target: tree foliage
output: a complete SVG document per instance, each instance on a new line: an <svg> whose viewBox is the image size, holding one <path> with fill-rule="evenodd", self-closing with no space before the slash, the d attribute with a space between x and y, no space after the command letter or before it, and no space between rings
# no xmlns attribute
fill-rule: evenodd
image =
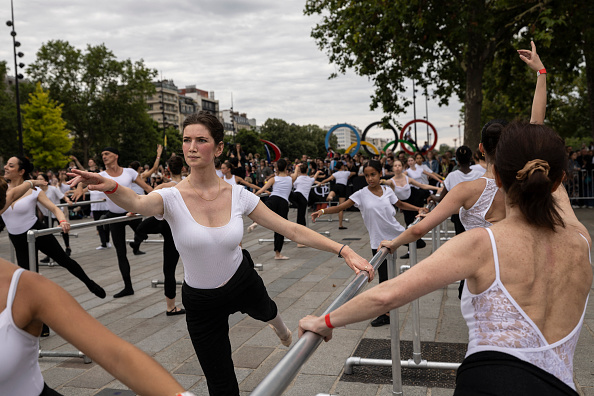
<svg viewBox="0 0 594 396"><path fill-rule="evenodd" d="M35 166L43 169L64 167L68 163L69 159L67 154L70 150L72 146L72 141L66 128L66 123L62 117L62 105L57 104L56 101L50 99L48 92L44 91L38 82L35 92L30 95L30 99L28 104L22 106L23 118L23 142L25 150L30 156Z"/></svg>
<svg viewBox="0 0 594 396"><path fill-rule="evenodd" d="M123 164L128 158L141 159L154 156L154 148L159 141L159 135L147 111L145 98L155 92L155 88L151 81L156 75L156 70L147 68L142 60L134 62L129 59L119 61L113 53L102 44L96 46L88 45L84 52L61 40L52 40L42 45L37 54L37 58L26 70L34 80L42 83L50 92L51 98L63 104L63 116L75 138L73 151L83 157L86 164L87 157L96 155L105 145L120 147L126 158L121 158Z"/></svg>
<svg viewBox="0 0 594 396"><path fill-rule="evenodd" d="M282 152L282 156L288 158L292 161L296 158L300 158L304 153L311 157L317 157L324 158L326 154L325 143L325 137L327 132L316 125L309 125L301 126L294 124L288 124L286 121L278 119L268 119L261 127L261 138L270 141L278 146ZM337 147L337 142L336 137L332 136L330 142L332 146Z"/></svg>
<svg viewBox="0 0 594 396"><path fill-rule="evenodd" d="M390 118L403 112L410 103L402 94L408 89L406 79L415 79L421 87L433 86L432 98L438 98L440 104L446 103L452 94L465 104L465 144L477 147L481 127L482 87L485 70L493 62L496 53L510 58L515 56L515 48L510 48L510 44L518 33L535 23L552 0L527 0L519 2L509 0L419 1L397 0L393 1L369 0L364 2L325 0L308 0L305 9L305 15L319 15L323 18L313 29L312 34L320 49L327 52L330 62L336 65L339 73L345 73L347 69L352 69L359 75L368 77L376 85L370 106L372 110L380 107Z"/></svg>

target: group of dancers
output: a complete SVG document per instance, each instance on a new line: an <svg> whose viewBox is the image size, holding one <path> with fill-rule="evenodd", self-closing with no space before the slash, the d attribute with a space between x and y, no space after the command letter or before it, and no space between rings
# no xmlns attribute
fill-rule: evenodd
<svg viewBox="0 0 594 396"><path fill-rule="evenodd" d="M330 341L334 327L374 318L385 322L389 310L464 278L461 298L462 312L470 330L468 354L458 372L456 394L576 394L573 379L573 357L593 277L589 257L591 240L586 229L575 217L562 183L567 163L563 142L553 130L543 126L546 104L546 72L533 43L531 50L518 50L521 60L538 73L530 123L494 121L483 127L480 150L485 153L487 167L483 176L470 180L475 175L469 165L469 148L460 148L456 154L461 169L447 177L436 209L408 231L395 220L395 206L409 213L409 220L425 210L421 208L428 191L435 190L424 177L436 177L411 157L406 172L401 161L393 161L393 178L382 181L383 165L371 159L362 167L367 185L347 198L338 186L332 194L342 200L337 207L324 208L312 213L312 220L354 206L359 208L369 234L372 253L383 247L393 252L397 247L416 240L447 217L457 213L465 231L442 246L439 251L398 277L388 281L384 262L379 268L380 284L323 317L308 316L299 322L299 333L314 331ZM283 345L289 347L293 337L255 269L250 253L240 247L244 231L243 217L275 232L275 258L286 259L281 253L284 236L302 245L334 253L356 273L368 271L370 282L374 277L373 267L347 245L338 243L304 226L305 212L298 212L298 223L287 221L288 204L293 184L302 204L316 179L306 175L307 167L301 166L290 176L284 160L277 161L276 174L254 194L236 183L242 181L230 175L222 164L223 177L218 176L214 160L223 153L224 128L218 119L205 111L189 116L183 123L183 154L191 173L145 195L134 192L129 186L139 178L117 164L118 152L113 148L103 149L102 156L107 169L99 174L73 169L71 185L105 193L109 199L109 216L130 212L155 217L149 221L168 224L173 245L185 265L182 297L188 330L211 395L240 395L233 366L228 317L238 311L269 324ZM166 372L147 361L147 373L139 363L146 360L134 350L130 358L119 360L109 354L126 355L126 349L115 353L114 346L125 348L81 309L60 288L34 274L22 276L24 284L16 287L21 271L4 261L0 262L0 298L20 317L14 324L31 337L38 335L45 321L76 346L86 349L125 383L151 394L173 394L184 391ZM64 216L36 187L46 182L26 180L29 164L14 156L4 169L10 182L3 217L9 208L7 227L15 247L35 222L9 225L11 216L28 216L30 201L39 201L53 212L66 233L69 225ZM105 298L105 292L85 275L78 264L53 248L58 242L54 239L40 242L38 248L61 261L97 295ZM112 235L125 287L115 298L133 294L122 224ZM20 290L36 285L51 295L42 305L36 306L36 293L25 308ZM89 333L81 332L60 315L78 320ZM109 344L107 352L87 341L91 337ZM272 193L265 205L257 196L272 187ZM25 195L12 205L17 191ZM19 263L27 258L23 254L18 247ZM333 177L338 183L344 176L337 172ZM55 309L45 308L45 304L54 302Z"/></svg>

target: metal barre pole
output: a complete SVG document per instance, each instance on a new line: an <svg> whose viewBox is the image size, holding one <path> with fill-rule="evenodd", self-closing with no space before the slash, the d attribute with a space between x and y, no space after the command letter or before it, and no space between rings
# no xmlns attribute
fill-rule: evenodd
<svg viewBox="0 0 594 396"><path fill-rule="evenodd" d="M97 203L103 203L107 200L105 199L100 199L102 200L86 201L74 202L70 204L66 203L61 204L57 204L54 206L61 207L70 207L87 205Z"/></svg>
<svg viewBox="0 0 594 396"><path fill-rule="evenodd" d="M261 396L280 395L289 385L293 379L298 373L301 367L309 358L322 341L321 336L311 332L306 332L293 346L281 360L260 383L251 394L253 396ZM362 288L367 282L369 274L365 271L361 271L345 288L341 294L332 302L322 315L329 313L336 309L354 297ZM387 248L381 248L370 262L374 269L377 269L388 254Z"/></svg>

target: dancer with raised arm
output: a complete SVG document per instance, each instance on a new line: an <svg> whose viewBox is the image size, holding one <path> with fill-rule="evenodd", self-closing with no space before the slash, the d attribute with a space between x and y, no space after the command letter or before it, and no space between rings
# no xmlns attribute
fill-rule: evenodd
<svg viewBox="0 0 594 396"><path fill-rule="evenodd" d="M186 310L186 319L190 336L206 378L210 394L230 396L240 395L234 371L229 336L229 315L240 311L271 325L283 344L289 346L293 336L280 317L276 304L269 297L263 282L255 270L249 253L239 247L243 234L243 214L252 220L299 243L337 254L357 273L362 270L368 271L373 278L373 267L347 246L333 241L307 228L284 219L273 212L255 195L240 186L232 186L224 182L216 174L213 160L223 152L224 128L218 119L210 113L203 111L185 118L183 129L183 150L186 162L191 169L190 175L174 187L158 190L145 196L140 196L112 180L96 174L74 170L75 177L72 182L89 184L89 188L110 192L112 200L129 211L164 218L170 225L176 246L184 265L184 284L182 288L182 301Z"/></svg>

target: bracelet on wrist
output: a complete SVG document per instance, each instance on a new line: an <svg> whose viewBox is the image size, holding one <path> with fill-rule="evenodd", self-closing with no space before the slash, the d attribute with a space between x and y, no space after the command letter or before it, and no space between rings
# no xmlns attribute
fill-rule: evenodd
<svg viewBox="0 0 594 396"><path fill-rule="evenodd" d="M347 246L345 243L340 249L338 254L338 258L343 258L343 255L342 257L341 253L345 246Z"/></svg>
<svg viewBox="0 0 594 396"><path fill-rule="evenodd" d="M61 220L60 219L59 224L65 223L63 222L67 222L67 220Z"/></svg>
<svg viewBox="0 0 594 396"><path fill-rule="evenodd" d="M332 329L333 328L335 327L331 324L329 313L325 315L325 323L327 327Z"/></svg>
<svg viewBox="0 0 594 396"><path fill-rule="evenodd" d="M545 68L538 70L537 73L537 77L541 75L542 74L547 74L547 72Z"/></svg>
<svg viewBox="0 0 594 396"><path fill-rule="evenodd" d="M30 185L30 189L34 189L35 187L32 181L30 180L26 180L26 183L27 181Z"/></svg>
<svg viewBox="0 0 594 396"><path fill-rule="evenodd" d="M324 214L325 213L324 209L321 209L321 214Z"/></svg>
<svg viewBox="0 0 594 396"><path fill-rule="evenodd" d="M116 181L116 186L114 187L115 188L109 191L106 191L103 193L108 194L112 194L116 192L119 186L119 185Z"/></svg>

